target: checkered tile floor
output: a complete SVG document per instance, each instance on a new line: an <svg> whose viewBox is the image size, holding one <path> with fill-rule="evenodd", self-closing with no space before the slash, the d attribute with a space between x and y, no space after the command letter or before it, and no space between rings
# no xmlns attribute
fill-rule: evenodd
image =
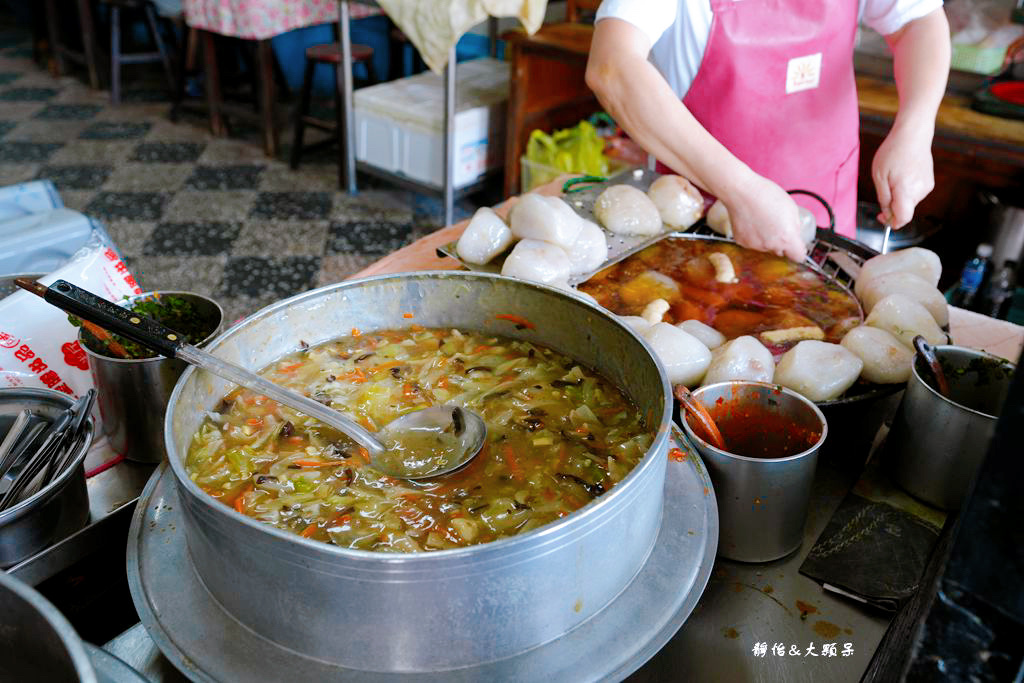
<svg viewBox="0 0 1024 683"><path fill-rule="evenodd" d="M299 171L292 171L284 161L264 157L256 130L240 129L238 137L218 138L209 134L205 117L189 114L177 124L169 122L167 93L159 89L159 81L127 82L122 106L110 106L107 92L90 90L79 74L55 79L32 61L29 34L0 25L0 186L42 177L54 181L66 205L103 221L143 288L188 290L216 297L232 321L283 297L343 279L378 258L439 227L443 208L438 200L360 178L361 193L353 197L337 191L335 156L331 151L304 159ZM476 207L468 200L457 205L456 217L463 218ZM290 130L281 130L282 142L290 139ZM493 203L493 194L476 199Z"/></svg>

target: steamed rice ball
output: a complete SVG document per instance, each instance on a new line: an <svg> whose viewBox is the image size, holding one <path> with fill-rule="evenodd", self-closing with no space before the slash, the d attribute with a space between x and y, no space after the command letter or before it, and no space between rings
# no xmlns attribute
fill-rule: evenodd
<svg viewBox="0 0 1024 683"><path fill-rule="evenodd" d="M641 334L651 347L655 356L665 369L669 382L674 385L696 386L704 375L711 362L711 351L693 336L670 324L661 322L647 328Z"/></svg>
<svg viewBox="0 0 1024 683"><path fill-rule="evenodd" d="M859 357L865 363L860 375L864 380L879 384L898 384L907 382L910 376L914 353L888 332L882 329L868 326L860 326L850 331L841 341L841 345Z"/></svg>
<svg viewBox="0 0 1024 683"><path fill-rule="evenodd" d="M697 222L703 213L704 200L700 192L686 179L680 176L671 174L661 176L654 181L649 188L647 194L658 210L664 224L672 228L685 229Z"/></svg>
<svg viewBox="0 0 1024 683"><path fill-rule="evenodd" d="M775 372L775 364L771 352L753 336L743 335L712 351L712 359L702 383L704 385L733 380L745 380L771 383Z"/></svg>
<svg viewBox="0 0 1024 683"><path fill-rule="evenodd" d="M570 275L570 264L568 255L559 247L547 242L531 239L524 239L517 243L505 260L501 271L501 275L537 282L554 286L568 286L567 282Z"/></svg>
<svg viewBox="0 0 1024 683"><path fill-rule="evenodd" d="M855 292L858 297L862 297L864 288L873 279L887 273L898 272L911 273L920 277L933 286L937 286L941 273L941 262L937 254L927 249L916 247L912 247L875 256L865 262L861 269L855 284Z"/></svg>
<svg viewBox="0 0 1024 683"><path fill-rule="evenodd" d="M608 246L605 232L597 225L590 221L582 220L581 228L576 239L567 251L570 261L571 274L580 275L592 272L600 268L608 257Z"/></svg>
<svg viewBox="0 0 1024 683"><path fill-rule="evenodd" d="M619 234L648 236L657 234L663 230L662 220L658 209L647 194L635 187L627 185L613 185L602 192L594 203L594 215L603 226L613 233Z"/></svg>
<svg viewBox="0 0 1024 683"><path fill-rule="evenodd" d="M476 211L467 227L460 237L456 245L456 252L463 261L478 265L486 264L503 252L513 243L514 239L512 232L504 221L490 207L482 207Z"/></svg>
<svg viewBox="0 0 1024 683"><path fill-rule="evenodd" d="M726 337L719 331L696 319L689 319L676 324L676 326L694 336L712 351L722 345L726 342Z"/></svg>
<svg viewBox="0 0 1024 683"><path fill-rule="evenodd" d="M576 241L583 226L583 219L564 201L556 197L549 197L533 193L529 193L522 196L509 213L509 224L512 234L518 238L544 241L558 246L568 252Z"/></svg>
<svg viewBox="0 0 1024 683"><path fill-rule="evenodd" d="M946 334L939 328L931 314L924 306L908 297L900 294L890 294L879 301L865 320L866 325L886 330L908 348L913 348L913 338L918 335L923 336L927 342L934 345L945 344L947 340Z"/></svg>
<svg viewBox="0 0 1024 683"><path fill-rule="evenodd" d="M840 345L814 340L806 340L800 342L782 356L775 369L774 382L798 392L807 398L815 402L832 400L840 396L855 383L863 368L864 363L857 355Z"/></svg>
<svg viewBox="0 0 1024 683"><path fill-rule="evenodd" d="M948 305L941 291L936 287L917 275L906 272L890 272L870 279L862 288L861 300L865 313L869 314L880 300L891 294L901 294L919 303L926 308L941 328L949 324Z"/></svg>

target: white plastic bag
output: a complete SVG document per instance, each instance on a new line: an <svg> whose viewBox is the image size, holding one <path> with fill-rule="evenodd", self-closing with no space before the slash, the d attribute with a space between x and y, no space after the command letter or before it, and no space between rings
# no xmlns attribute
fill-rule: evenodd
<svg viewBox="0 0 1024 683"><path fill-rule="evenodd" d="M76 398L93 387L86 354L78 342L78 329L69 322L66 313L29 292L19 291L0 300L0 387L31 387L55 389ZM101 230L96 230L83 247L63 266L38 281L48 285L63 279L111 301L119 301L125 296L141 293L141 289L123 261Z"/></svg>

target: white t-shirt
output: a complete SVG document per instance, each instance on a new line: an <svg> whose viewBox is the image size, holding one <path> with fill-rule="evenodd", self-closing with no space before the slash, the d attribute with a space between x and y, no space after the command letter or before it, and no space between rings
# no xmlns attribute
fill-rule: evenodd
<svg viewBox="0 0 1024 683"><path fill-rule="evenodd" d="M709 0L603 0L596 17L597 21L607 18L621 19L640 29L648 38L652 46L650 59L666 79L673 90L681 98L685 95L698 72L709 36L713 16ZM942 7L942 0L859 0L859 21L883 35L894 33L907 23Z"/></svg>

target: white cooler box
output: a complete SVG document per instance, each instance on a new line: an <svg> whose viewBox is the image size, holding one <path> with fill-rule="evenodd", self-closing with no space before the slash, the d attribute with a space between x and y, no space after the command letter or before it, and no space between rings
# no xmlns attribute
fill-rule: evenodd
<svg viewBox="0 0 1024 683"><path fill-rule="evenodd" d="M357 160L390 172L397 173L441 189L444 182L444 87L442 77L429 71L406 78L360 89L354 93ZM488 57L460 63L456 67L457 92L454 143L455 154L454 187L461 188L479 180L488 170L500 166L504 160L506 103L509 91L509 68L507 63Z"/></svg>

